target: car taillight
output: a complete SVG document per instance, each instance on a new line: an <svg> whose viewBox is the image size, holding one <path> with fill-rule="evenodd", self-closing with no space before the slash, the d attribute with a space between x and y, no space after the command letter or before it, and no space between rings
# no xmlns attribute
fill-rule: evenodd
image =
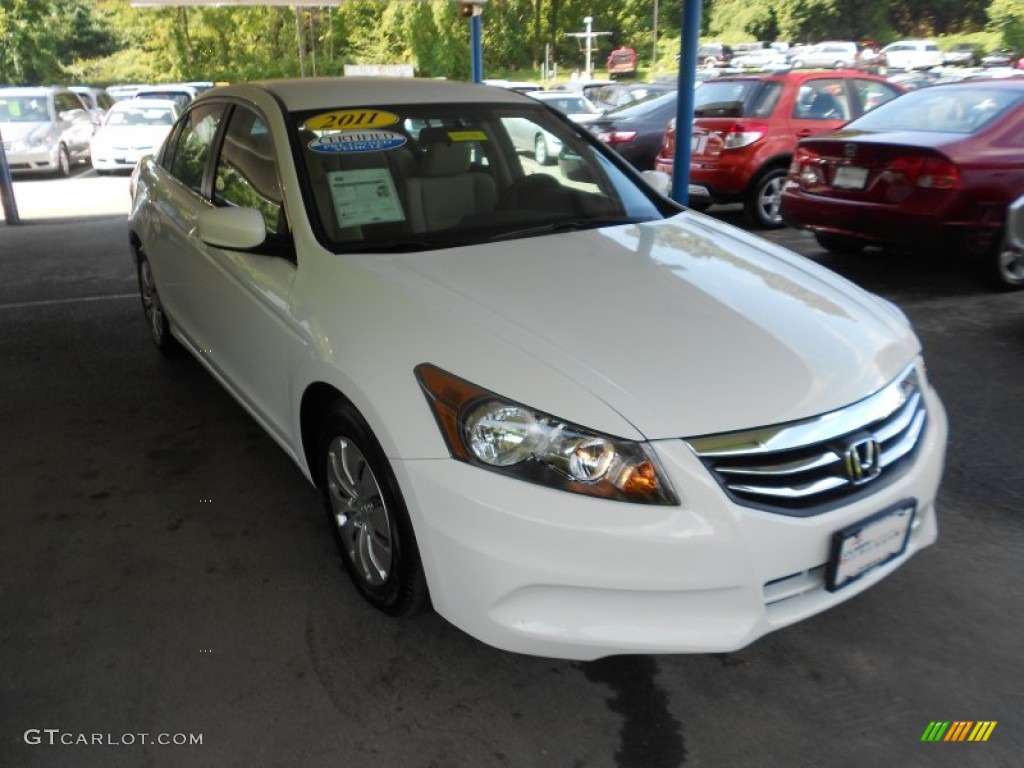
<svg viewBox="0 0 1024 768"><path fill-rule="evenodd" d="M754 123L742 122L731 125L725 135L724 140L724 149L735 149L748 146L764 137L768 132L768 125L761 123Z"/></svg>
<svg viewBox="0 0 1024 768"><path fill-rule="evenodd" d="M812 188L826 183L820 156L816 153L804 148L798 148L791 162L789 170L789 177L798 180L802 188Z"/></svg>
<svg viewBox="0 0 1024 768"><path fill-rule="evenodd" d="M900 155L888 163L885 172L890 178L899 175L905 176L911 183L920 188L946 190L958 188L960 181L959 171L955 164L943 157L933 157L906 155Z"/></svg>
<svg viewBox="0 0 1024 768"><path fill-rule="evenodd" d="M668 122L663 139L661 151L661 156L666 157L674 157L675 151L675 119L673 118Z"/></svg>
<svg viewBox="0 0 1024 768"><path fill-rule="evenodd" d="M603 142L610 145L632 142L637 137L637 131L616 131L603 131L598 134L598 138Z"/></svg>
<svg viewBox="0 0 1024 768"><path fill-rule="evenodd" d="M916 182L919 187L945 190L957 188L961 179L956 165L944 158L929 158L924 161L923 166Z"/></svg>

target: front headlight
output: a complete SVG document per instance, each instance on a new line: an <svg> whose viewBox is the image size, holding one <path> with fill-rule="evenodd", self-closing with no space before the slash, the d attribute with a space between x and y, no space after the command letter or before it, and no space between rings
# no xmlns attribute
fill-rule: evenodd
<svg viewBox="0 0 1024 768"><path fill-rule="evenodd" d="M48 146L52 144L54 139L52 132L48 129L44 129L29 136L27 143L29 147Z"/></svg>
<svg viewBox="0 0 1024 768"><path fill-rule="evenodd" d="M574 493L627 502L670 505L678 504L678 500L649 445L595 432L500 396L429 364L421 364L414 370L454 459L520 479Z"/></svg>

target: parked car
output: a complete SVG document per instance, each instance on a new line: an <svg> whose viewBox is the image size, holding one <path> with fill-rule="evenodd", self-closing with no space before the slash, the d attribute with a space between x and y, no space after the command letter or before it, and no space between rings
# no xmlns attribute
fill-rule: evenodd
<svg viewBox="0 0 1024 768"><path fill-rule="evenodd" d="M782 213L786 223L812 231L822 247L835 252L857 252L867 245L892 246L963 253L994 264L1007 207L1024 189L1024 79L966 81L940 85L911 92L846 125L840 132L803 140L794 158L782 197ZM994 269L997 278L1002 280L1001 269Z"/></svg>
<svg viewBox="0 0 1024 768"><path fill-rule="evenodd" d="M721 43L707 43L699 45L696 58L697 66L702 66L709 69L729 66L731 60L733 56L733 51L731 46Z"/></svg>
<svg viewBox="0 0 1024 768"><path fill-rule="evenodd" d="M779 68L788 66L787 58L784 52L773 48L764 48L737 55L730 61L730 66L739 69L755 69L759 70Z"/></svg>
<svg viewBox="0 0 1024 768"><path fill-rule="evenodd" d="M601 113L598 107L591 101L581 94L555 91L540 91L527 94L532 98L552 108L575 122L585 122Z"/></svg>
<svg viewBox="0 0 1024 768"><path fill-rule="evenodd" d="M982 54L980 47L975 44L967 43L958 45L942 54L942 63L947 66L963 66L972 67L979 66Z"/></svg>
<svg viewBox="0 0 1024 768"><path fill-rule="evenodd" d="M601 112L606 112L645 99L653 94L661 94L677 90L677 84L660 82L656 83L614 83L603 86L592 92L589 97Z"/></svg>
<svg viewBox="0 0 1024 768"><path fill-rule="evenodd" d="M72 164L88 162L89 157L89 143L95 127L87 106L75 93L63 87L0 87L0 132L10 171L14 173L69 175Z"/></svg>
<svg viewBox="0 0 1024 768"><path fill-rule="evenodd" d="M516 652L579 660L625 653L730 651L869 590L937 538L936 499L948 433L942 404L926 376L919 342L900 310L794 253L674 204L582 129L523 95L464 83L343 78L239 84L209 91L188 107L159 154L142 160L133 177L130 238L149 335L162 351L183 347L231 393L319 489L341 560L359 594L384 613L407 616L428 603L455 626L488 644ZM515 117L533 120L579 158L577 181L550 167L534 173L515 156L503 126Z"/></svg>
<svg viewBox="0 0 1024 768"><path fill-rule="evenodd" d="M632 77L636 75L638 62L636 51L631 48L623 46L612 51L609 55L606 63L606 67L609 78L622 77Z"/></svg>
<svg viewBox="0 0 1024 768"><path fill-rule="evenodd" d="M708 81L696 90L690 161L691 205L702 209L713 203L742 202L750 222L761 229L783 226L779 209L781 188L798 141L803 137L834 130L848 120L902 94L904 89L877 76L852 70L835 72L795 72L759 75L727 76ZM675 127L673 122L666 130L654 167L671 175L674 169Z"/></svg>
<svg viewBox="0 0 1024 768"><path fill-rule="evenodd" d="M176 102L171 100L143 99L132 99L117 102L110 108L102 124L91 139L91 164L100 174L115 171L132 170L141 157L155 152L165 139L178 115L179 110Z"/></svg>
<svg viewBox="0 0 1024 768"><path fill-rule="evenodd" d="M678 95L676 89L652 94L643 99L609 111L586 123L591 132L639 170L652 170L661 145L667 124L676 114Z"/></svg>
<svg viewBox="0 0 1024 768"><path fill-rule="evenodd" d="M102 123L107 111L115 102L114 98L107 93L106 89L86 86L69 86L69 90L77 94L89 111L95 124L98 125Z"/></svg>
<svg viewBox="0 0 1024 768"><path fill-rule="evenodd" d="M891 43L881 49L878 64L887 68L905 71L924 69L941 66L943 62L942 54L938 46L934 41L922 40L904 40Z"/></svg>
<svg viewBox="0 0 1024 768"><path fill-rule="evenodd" d="M997 277L1002 285L1008 288L1019 288L1024 287L1024 194L1008 206L1005 226L997 260Z"/></svg>
<svg viewBox="0 0 1024 768"><path fill-rule="evenodd" d="M1009 67L1011 68L1017 65L1021 57L1021 53L1017 51L1009 49L1002 49L985 54L981 59L981 65L986 68Z"/></svg>
<svg viewBox="0 0 1024 768"><path fill-rule="evenodd" d="M164 84L166 85L148 86L137 89L133 94L131 98L140 99L159 99L175 101L181 110L198 96L200 89L188 84Z"/></svg>
<svg viewBox="0 0 1024 768"><path fill-rule="evenodd" d="M859 49L857 43L852 41L826 41L811 46L802 50L792 58L791 62L793 69L814 68L830 68L837 69L854 67L857 62Z"/></svg>

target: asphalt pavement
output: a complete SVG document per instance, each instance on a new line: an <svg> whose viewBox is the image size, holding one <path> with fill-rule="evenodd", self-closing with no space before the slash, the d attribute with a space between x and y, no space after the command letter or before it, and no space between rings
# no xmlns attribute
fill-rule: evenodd
<svg viewBox="0 0 1024 768"><path fill-rule="evenodd" d="M694 656L626 656L579 664L507 654L472 640L430 611L409 621L388 620L361 602L342 573L317 494L280 450L198 364L188 358L164 360L148 341L127 244L127 177L97 178L80 172L71 181L34 180L15 183L23 224L0 227L0 668L0 766L377 766L403 768L647 768L777 766L1021 766L1024 753L1024 587L1020 578L1024 552L1024 293L994 293L977 270L959 260L881 251L843 257L827 256L806 234L783 229L766 235L897 303L914 322L924 344L930 375L946 404L952 426L946 474L939 501L940 541L872 590L831 611L766 637L737 653ZM996 721L985 743L921 742L932 721ZM736 209L710 210L728 222L743 223Z"/></svg>

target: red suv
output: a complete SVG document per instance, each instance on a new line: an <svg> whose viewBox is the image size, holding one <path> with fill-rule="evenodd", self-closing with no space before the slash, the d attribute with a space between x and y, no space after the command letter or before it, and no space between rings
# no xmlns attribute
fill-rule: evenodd
<svg viewBox="0 0 1024 768"><path fill-rule="evenodd" d="M695 91L694 123L691 147L690 186L691 207L702 209L713 203L742 202L753 225L763 228L784 227L780 212L781 191L796 145L801 138L837 129L846 122L903 93L905 89L878 76L852 70L795 72L721 77L703 82ZM672 174L675 149L675 122L670 123L654 168Z"/></svg>

